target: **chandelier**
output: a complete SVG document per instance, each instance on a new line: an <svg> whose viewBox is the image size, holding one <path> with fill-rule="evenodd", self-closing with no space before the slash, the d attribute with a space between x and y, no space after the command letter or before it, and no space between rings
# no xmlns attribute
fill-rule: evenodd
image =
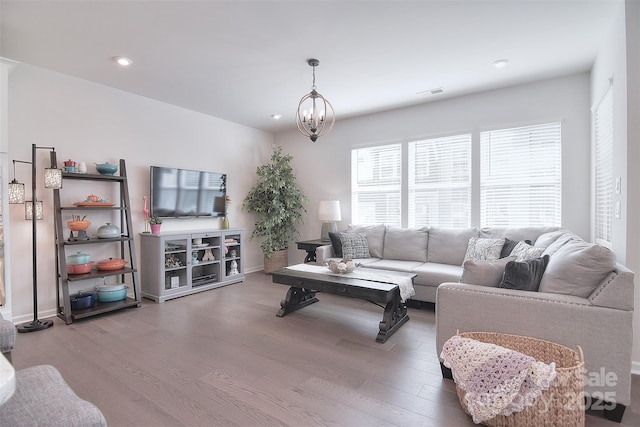
<svg viewBox="0 0 640 427"><path fill-rule="evenodd" d="M319 60L315 59L309 59L307 64L313 67L313 83L311 92L302 97L299 103L296 115L296 123L299 131L310 138L313 143L320 137L331 131L335 121L335 115L333 107L330 102L317 92L315 82L315 67L319 65Z"/></svg>

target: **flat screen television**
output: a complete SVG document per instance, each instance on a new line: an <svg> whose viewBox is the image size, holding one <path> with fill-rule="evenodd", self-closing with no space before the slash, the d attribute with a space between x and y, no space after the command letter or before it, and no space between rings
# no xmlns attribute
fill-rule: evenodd
<svg viewBox="0 0 640 427"><path fill-rule="evenodd" d="M226 174L202 171L155 166L150 166L150 212L151 216L167 218L192 217L220 217L225 215L226 181Z"/></svg>

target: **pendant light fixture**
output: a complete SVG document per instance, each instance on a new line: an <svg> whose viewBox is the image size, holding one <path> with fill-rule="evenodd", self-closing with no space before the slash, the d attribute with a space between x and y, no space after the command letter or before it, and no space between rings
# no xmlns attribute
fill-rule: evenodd
<svg viewBox="0 0 640 427"><path fill-rule="evenodd" d="M306 62L313 68L313 79L312 90L300 100L296 114L296 123L299 131L306 136L308 136L313 143L321 136L325 135L332 130L335 120L335 115L333 107L330 102L317 92L315 82L315 67L319 65L319 60L315 59L310 59Z"/></svg>

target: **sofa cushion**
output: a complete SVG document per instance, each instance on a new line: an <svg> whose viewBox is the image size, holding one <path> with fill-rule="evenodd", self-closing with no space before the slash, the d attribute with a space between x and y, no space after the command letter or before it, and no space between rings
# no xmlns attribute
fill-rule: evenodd
<svg viewBox="0 0 640 427"><path fill-rule="evenodd" d="M586 242L580 239L572 239L560 247L551 256L545 273L540 284L539 291L573 295L585 298L589 297L598 286L616 267L616 257L612 251L600 245Z"/></svg>
<svg viewBox="0 0 640 427"><path fill-rule="evenodd" d="M558 230L558 227L546 227L532 226L530 227L488 227L480 229L478 237L489 238L508 238L515 241L529 240L534 241L542 234Z"/></svg>
<svg viewBox="0 0 640 427"><path fill-rule="evenodd" d="M560 237L568 233L568 230L564 229L548 232L541 235L535 240L534 247L541 247L546 248L556 241Z"/></svg>
<svg viewBox="0 0 640 427"><path fill-rule="evenodd" d="M522 261L533 259L541 257L544 250L544 248L537 248L523 241L517 243L513 250L511 251L511 255L515 256L517 261L521 262Z"/></svg>
<svg viewBox="0 0 640 427"><path fill-rule="evenodd" d="M386 226L382 224L378 225L349 225L347 232L362 233L366 235L368 240L369 250L371 257L382 258L383 254L384 238L386 230Z"/></svg>
<svg viewBox="0 0 640 427"><path fill-rule="evenodd" d="M431 227L429 230L429 241L427 254L427 261L430 262L457 265L461 270L470 237L478 237L478 229L474 227L470 228L445 228Z"/></svg>
<svg viewBox="0 0 640 427"><path fill-rule="evenodd" d="M549 260L549 254L545 256L527 260L522 262L516 261L511 261L506 264L503 278L498 287L509 289L514 289L533 292L538 291L539 286Z"/></svg>
<svg viewBox="0 0 640 427"><path fill-rule="evenodd" d="M481 261L491 261L499 259L504 242L504 239L496 239L473 237L469 239L463 262L468 260Z"/></svg>
<svg viewBox="0 0 640 427"><path fill-rule="evenodd" d="M393 227L388 226L385 233L384 242L383 259L426 262L427 258L428 232L428 228L423 228L417 229Z"/></svg>
<svg viewBox="0 0 640 427"><path fill-rule="evenodd" d="M480 261L468 260L464 262L462 276L459 282L463 283L493 287L497 287L502 280L504 273L506 264L510 261L515 261L515 257L510 256L493 261Z"/></svg>
<svg viewBox="0 0 640 427"><path fill-rule="evenodd" d="M342 246L342 253L344 258L356 259L357 258L366 258L370 257L370 253L369 249L367 236L363 233L345 232L340 233L340 238Z"/></svg>
<svg viewBox="0 0 640 427"><path fill-rule="evenodd" d="M463 269L459 264L455 265L440 263L427 262L420 265L411 270L412 272L417 274L413 282L417 285L431 286L436 287L445 282L459 282L463 271Z"/></svg>
<svg viewBox="0 0 640 427"><path fill-rule="evenodd" d="M381 269L395 271L411 272L413 268L420 266L423 263L415 261L396 260L392 260L382 259L367 264L366 267L369 268Z"/></svg>
<svg viewBox="0 0 640 427"><path fill-rule="evenodd" d="M333 248L333 253L334 257L338 257L342 258L342 245L340 236L340 232L330 232L328 233L332 248Z"/></svg>
<svg viewBox="0 0 640 427"><path fill-rule="evenodd" d="M548 246L544 250L543 254L552 256L556 252L563 246L568 243L572 241L584 241L580 237L571 232L566 232L562 234L554 241Z"/></svg>

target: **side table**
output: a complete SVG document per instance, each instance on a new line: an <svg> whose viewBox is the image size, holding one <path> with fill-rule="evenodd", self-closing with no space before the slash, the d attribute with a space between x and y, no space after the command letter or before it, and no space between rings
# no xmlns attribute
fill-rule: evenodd
<svg viewBox="0 0 640 427"><path fill-rule="evenodd" d="M305 263L312 262L316 262L316 252L317 247L331 244L329 240L313 239L315 240L301 241L297 242L297 248L301 250L306 250L307 254L304 260Z"/></svg>

